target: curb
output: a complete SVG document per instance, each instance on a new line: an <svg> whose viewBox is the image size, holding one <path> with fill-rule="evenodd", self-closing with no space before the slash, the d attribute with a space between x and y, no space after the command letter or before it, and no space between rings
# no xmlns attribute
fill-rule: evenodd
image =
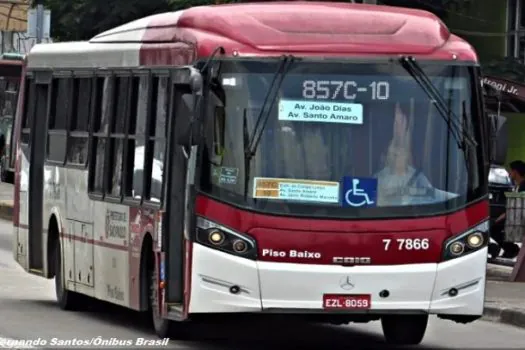
<svg viewBox="0 0 525 350"><path fill-rule="evenodd" d="M487 267L487 280L508 282L510 279L512 272L512 267L497 265L488 262Z"/></svg>
<svg viewBox="0 0 525 350"><path fill-rule="evenodd" d="M522 328L525 328L525 309L514 309L502 307L489 306L485 306L483 319L489 321L497 322Z"/></svg>
<svg viewBox="0 0 525 350"><path fill-rule="evenodd" d="M6 220L8 221L12 221L13 215L13 207L11 204L3 203L0 202L0 219Z"/></svg>

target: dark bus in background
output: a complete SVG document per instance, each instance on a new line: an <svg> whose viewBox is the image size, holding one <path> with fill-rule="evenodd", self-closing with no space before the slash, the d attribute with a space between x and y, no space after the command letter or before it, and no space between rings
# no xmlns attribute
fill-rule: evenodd
<svg viewBox="0 0 525 350"><path fill-rule="evenodd" d="M0 146L0 177L2 182L14 183L14 153L15 147L12 147L12 132L13 122L16 111L18 94L20 85L20 79L22 72L22 66L24 55L13 53L7 53L0 56L0 135L4 137L4 142Z"/></svg>

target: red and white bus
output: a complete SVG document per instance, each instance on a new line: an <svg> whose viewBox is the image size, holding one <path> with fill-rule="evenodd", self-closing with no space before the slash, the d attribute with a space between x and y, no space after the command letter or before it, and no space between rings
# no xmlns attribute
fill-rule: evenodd
<svg viewBox="0 0 525 350"><path fill-rule="evenodd" d="M0 179L5 182L14 183L14 154L15 147L11 147L13 139L13 123L15 115L22 72L22 64L23 56L18 54L3 54L0 60L0 133L4 138L5 143L1 145L0 154Z"/></svg>
<svg viewBox="0 0 525 350"><path fill-rule="evenodd" d="M381 320L387 342L414 345L423 339L429 314L468 324L483 315L489 215L487 193L489 128L484 114L478 58L471 45L451 33L440 20L430 13L408 9L343 3L271 2L197 7L143 18L98 35L88 41L36 45L26 58L18 118L15 205L15 258L29 273L55 279L58 303L62 309L76 309L81 296L104 300L136 310L152 312L156 332L162 337L188 320L211 314L286 314L335 323Z"/></svg>

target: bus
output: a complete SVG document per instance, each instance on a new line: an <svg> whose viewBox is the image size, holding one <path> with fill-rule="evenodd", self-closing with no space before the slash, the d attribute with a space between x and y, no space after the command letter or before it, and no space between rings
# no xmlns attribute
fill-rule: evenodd
<svg viewBox="0 0 525 350"><path fill-rule="evenodd" d="M317 322L337 323L380 321L386 341L392 344L416 344L422 342L430 315L466 324L482 317L485 287L489 212L487 189L490 130L484 112L479 63L474 49L430 13L412 9L344 3L310 2L272 2L201 6L139 19L102 33L87 41L36 45L27 56L18 116L13 249L16 261L29 273L55 280L57 301L61 309L76 310L87 297L150 313L154 329L160 337L175 337L201 317L299 317Z"/></svg>
<svg viewBox="0 0 525 350"><path fill-rule="evenodd" d="M0 133L5 140L5 144L1 145L0 154L0 178L2 182L14 183L14 155L15 147L11 147L13 139L13 123L15 115L22 72L22 64L23 56L18 54L13 54L5 53L0 58Z"/></svg>

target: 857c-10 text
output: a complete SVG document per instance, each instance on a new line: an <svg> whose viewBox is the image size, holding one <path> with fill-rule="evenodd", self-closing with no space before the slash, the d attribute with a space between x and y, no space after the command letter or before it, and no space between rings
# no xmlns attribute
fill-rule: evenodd
<svg viewBox="0 0 525 350"><path fill-rule="evenodd" d="M428 250L430 246L429 239L425 238L421 239L420 238L410 239L399 238L397 239L383 239L384 249L385 251L392 250L400 250L398 251L405 250L409 251L412 250Z"/></svg>

